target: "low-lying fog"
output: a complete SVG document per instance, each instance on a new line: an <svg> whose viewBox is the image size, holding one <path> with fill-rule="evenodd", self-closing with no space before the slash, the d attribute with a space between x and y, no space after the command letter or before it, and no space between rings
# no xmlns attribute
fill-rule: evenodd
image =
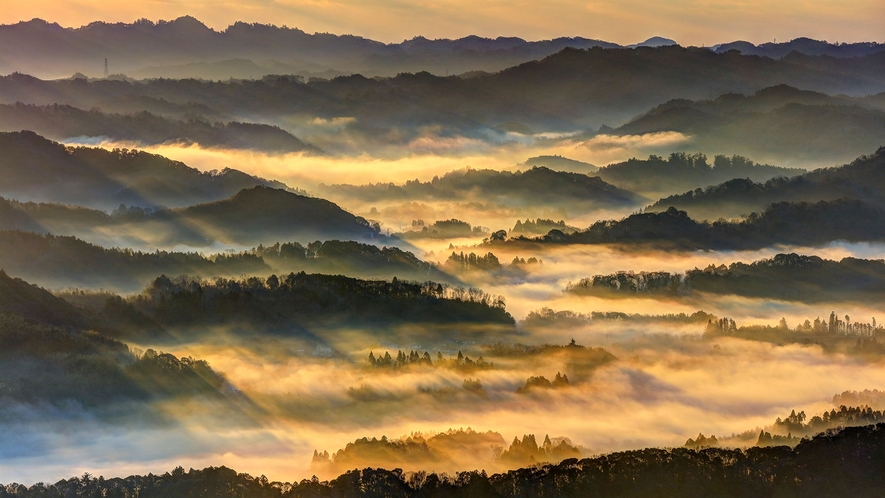
<svg viewBox="0 0 885 498"><path fill-rule="evenodd" d="M434 433L460 428L500 432L506 442L526 434L568 438L590 454L651 446L679 446L700 432L721 437L767 426L795 408L811 415L832 407L832 395L845 391L879 388L885 384L884 365L825 350L815 345L781 345L730 338L703 339L704 324L629 323L613 322L556 330L517 329L518 342L531 345L576 343L588 347L602 347L615 358L557 348L529 354L505 354L483 347L496 341L457 344L442 335L401 344L382 343L356 331L341 331L331 342L334 351L305 350L283 339L241 340L219 333L213 341L162 347L173 354L205 359L255 404L246 418L237 411L197 400L186 405L152 407L169 416L163 424L143 419L123 422L97 418L81 407L0 406L0 482L51 480L86 472L114 476L220 464L275 480L307 479L318 470L309 468L314 450L334 452L362 436L395 439L415 432ZM678 272L739 261L750 262L788 251L831 259L884 257L885 245L835 244L820 248L781 247L741 252L624 252L601 246L556 247L476 246L477 239L416 239L417 257L442 264L451 252L493 253L506 265L515 257L543 260L518 272L458 274L464 282L506 297L507 309L518 322L541 307L579 312L610 311L656 315L702 311L748 324L775 325L782 316L791 325L835 311L865 321L882 313L873 306L849 303L810 304L721 296L693 296L672 300L634 297L618 299L578 297L562 293L568 282L621 270ZM611 143L558 145L554 148L512 144L487 157L482 150L446 157L420 150L412 156L393 159L276 156L168 146L147 149L204 170L230 167L310 190L320 183L402 182L416 177L423 181L465 166L513 170L529 156L554 153L600 165L642 152L642 143L611 139ZM493 229L511 229L520 216L428 204L429 220L456 218ZM436 364L438 351L446 360L434 365L413 365L399 369L369 366L367 356L427 351ZM569 376L569 386L518 393L530 376L553 378L558 372ZM378 205L379 219L394 232L414 215ZM452 363L459 350L474 361L481 357L494 366L468 367ZM593 221L577 214L565 221L583 228ZM467 378L481 382L482 392L465 389ZM343 205L365 217L368 205ZM500 464L489 457L485 469L500 470Z"/></svg>

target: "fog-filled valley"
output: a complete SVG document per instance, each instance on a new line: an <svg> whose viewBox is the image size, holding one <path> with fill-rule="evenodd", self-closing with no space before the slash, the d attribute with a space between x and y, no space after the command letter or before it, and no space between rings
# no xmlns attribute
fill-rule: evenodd
<svg viewBox="0 0 885 498"><path fill-rule="evenodd" d="M661 38L631 47L577 36L534 42L514 38L412 39L399 44L245 23L214 31L191 17L168 22L99 23L71 30L37 20L0 26L0 181L0 483L0 496L750 496L809 495L841 496L849 482L861 497L885 490L877 471L885 458L885 314L885 46L879 43L791 42L683 47ZM93 43L115 40L104 54L116 64L104 77L84 65L98 56Z"/></svg>

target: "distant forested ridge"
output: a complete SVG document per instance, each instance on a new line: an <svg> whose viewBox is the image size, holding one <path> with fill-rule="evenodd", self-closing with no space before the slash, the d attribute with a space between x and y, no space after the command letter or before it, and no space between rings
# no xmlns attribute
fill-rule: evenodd
<svg viewBox="0 0 885 498"><path fill-rule="evenodd" d="M620 220L598 221L588 228L570 234L554 229L542 237L530 238L523 236L511 238L506 242L490 241L489 246L502 243L517 244L611 244L625 247L669 249L714 250L756 249L777 244L815 246L841 240L852 242L877 241L885 240L885 209L859 200L843 198L832 201L822 201L814 203L798 202L780 202L771 205L760 213L753 213L740 220L697 221L689 217L688 213L671 207L664 211L637 213Z"/></svg>
<svg viewBox="0 0 885 498"><path fill-rule="evenodd" d="M0 105L0 130L8 132L30 130L54 140L79 139L100 139L115 141L131 142L142 146L164 144L199 145L205 147L258 150L271 153L291 153L295 152L320 153L318 149L306 144L280 127L254 123L210 121L206 118L198 116L177 120L153 114L145 110L131 114L103 113L97 108L87 111L66 105L53 105L39 106L17 103L13 105Z"/></svg>
<svg viewBox="0 0 885 498"><path fill-rule="evenodd" d="M120 206L109 214L100 210L62 204L22 202L0 198L0 229L55 233L102 241L124 240L135 246L163 247L180 246L203 247L219 243L237 245L265 244L283 240L300 240L305 242L318 239L372 240L380 235L380 227L342 209L332 202L270 187L256 186L239 192L226 199L180 208L160 209ZM107 232L112 232L114 236L108 237Z"/></svg>
<svg viewBox="0 0 885 498"><path fill-rule="evenodd" d="M794 448L783 446L742 449L648 449L615 453L584 459L570 458L559 463L535 466L493 475L475 471L446 475L425 472L407 473L399 469L387 470L370 468L349 471L329 481L307 479L294 483L272 482L263 476L254 477L222 467L186 471L181 466L162 475L132 476L125 478L95 478L89 475L61 480L54 484L36 484L30 487L13 483L0 488L0 497L47 497L129 496L137 490L140 497L230 497L232 488L242 498L327 497L339 496L368 497L487 497L491 498L612 496L617 497L671 496L692 497L722 496L755 498L784 496L871 497L885 493L885 476L879 471L885 464L885 424L874 425L831 430L801 442Z"/></svg>
<svg viewBox="0 0 885 498"><path fill-rule="evenodd" d="M451 172L427 182L409 181L402 185L388 184L373 184L360 186L346 185L319 186L317 193L324 196L360 199L366 201L393 200L444 200L467 199L518 207L541 205L579 210L603 209L633 205L644 199L629 191L611 185L595 176L557 171L541 166L534 166L529 169L515 172L469 169ZM540 191L545 192L544 196L537 196Z"/></svg>
<svg viewBox="0 0 885 498"><path fill-rule="evenodd" d="M88 147L68 147L42 137L31 131L0 133L0 149L4 152L0 157L0 195L22 201L65 203L110 211L121 204L146 208L187 206L227 198L244 189L259 186L288 189L284 184L255 177L233 169L211 172L203 172L159 155L134 150L118 149L110 150Z"/></svg>
<svg viewBox="0 0 885 498"><path fill-rule="evenodd" d="M145 98L181 105L205 106L210 114L260 117L265 122L285 116L309 115L327 119L343 116L357 118L349 129L356 137L406 144L423 135L426 126L439 126L441 136L487 137L491 134L502 136L496 128L500 123L516 122L536 130L598 129L603 123L619 123L675 98L706 99L713 93L750 92L781 84L829 94L868 95L885 92L885 51L857 57L838 59L797 54L781 59L742 55L735 51L718 54L706 48L667 46L658 48L640 47L635 49L565 48L551 55L479 77L436 76L419 67L393 77L376 79L357 75L303 80L270 76L255 80L211 81L154 79L136 83L119 79L44 81L17 73L0 78L0 102L42 105L65 104L88 110L97 106L108 112L125 112L115 108L124 106L131 112L133 100Z"/></svg>
<svg viewBox="0 0 885 498"><path fill-rule="evenodd" d="M803 91L785 84L761 89L749 96L736 93L727 93L712 100L696 100L676 99L656 107L611 132L617 135L634 135L670 131L679 132L689 137L687 143L690 147L707 151L739 152L761 158L766 161L788 161L796 165L809 160L819 164L824 161L847 161L866 151L873 150L883 144L883 129L885 125L885 107L876 106L875 102L856 97L832 96L817 92Z"/></svg>
<svg viewBox="0 0 885 498"><path fill-rule="evenodd" d="M277 243L237 252L223 252L211 255L177 251L139 251L128 249L106 248L71 237L20 231L0 231L0 267L27 280L56 288L72 287L101 288L126 292L139 292L160 274L197 276L208 278L297 271L335 274L340 273L366 278L390 278L397 276L411 280L436 280L451 283L454 279L441 271L433 264L422 261L409 252L392 247L383 247L351 241L317 241L304 245L297 242Z"/></svg>
<svg viewBox="0 0 885 498"><path fill-rule="evenodd" d="M885 208L885 147L879 147L874 154L862 156L843 166L818 169L802 175L789 178L773 178L763 183L759 183L737 176L732 180L705 188L663 198L648 208L652 211L661 211L670 207L688 211L695 218L715 219L719 217L729 217L760 210L774 203L785 202L812 202L848 199L858 200L880 209Z"/></svg>
<svg viewBox="0 0 885 498"><path fill-rule="evenodd" d="M596 174L607 182L632 191L650 195L665 195L671 192L680 192L723 182L737 178L747 178L756 181L764 181L780 177L793 177L807 172L803 169L780 167L755 163L746 157L736 155L730 156L716 155L711 162L705 154L672 153L666 158L654 155L645 160L634 158L600 168Z"/></svg>
<svg viewBox="0 0 885 498"><path fill-rule="evenodd" d="M695 268L684 273L623 271L612 274L585 278L567 287L566 292L580 295L676 297L694 293L733 294L751 297L809 302L835 301L848 302L875 302L885 297L885 260L870 260L847 257L839 261L826 260L816 256L806 256L793 254L781 254L749 264L738 262L727 265L711 265L703 269Z"/></svg>

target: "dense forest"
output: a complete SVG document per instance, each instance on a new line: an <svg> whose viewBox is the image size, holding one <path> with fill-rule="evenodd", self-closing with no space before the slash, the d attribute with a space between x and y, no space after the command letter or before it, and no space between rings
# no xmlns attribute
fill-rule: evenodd
<svg viewBox="0 0 885 498"><path fill-rule="evenodd" d="M146 208L186 206L229 198L241 190L261 185L276 188L289 188L280 182L261 179L233 169L205 173L159 155L134 150L81 147L68 147L46 139L30 131L0 133L0 147L4 152L0 157L0 195L25 201L64 203L111 211L121 204Z"/></svg>
<svg viewBox="0 0 885 498"><path fill-rule="evenodd" d="M174 143L184 145L198 144L204 147L211 147L259 150L272 153L286 153L297 152L320 153L318 149L306 144L294 136L278 127L264 124L236 122L211 122L204 118L194 116L189 119L175 120L142 111L131 114L113 114L103 113L97 108L87 111L66 105L39 106L17 103L13 105L0 105L0 130L7 131L29 130L55 140L63 140L79 137L100 137L110 141L133 142L143 146Z"/></svg>
<svg viewBox="0 0 885 498"><path fill-rule="evenodd" d="M806 256L793 254L780 254L748 264L739 262L728 265L711 265L703 269L693 269L682 274L666 272L639 272L625 271L583 279L566 287L566 292L582 295L672 297L688 295L694 293L733 294L752 297L810 302L879 302L885 295L885 260L869 260L847 257L839 261L826 260L816 256Z"/></svg>
<svg viewBox="0 0 885 498"><path fill-rule="evenodd" d="M818 169L808 173L790 178L778 177L761 183L739 174L722 183L663 198L648 208L652 211L661 211L671 207L687 211L695 218L716 219L722 217L732 217L760 210L772 204L787 201L796 203L801 202L835 201L841 199L858 200L880 209L885 207L885 184L882 180L885 176L885 148L878 148L874 154L862 156L843 166Z"/></svg>
<svg viewBox="0 0 885 498"><path fill-rule="evenodd" d="M491 475L479 471L463 472L451 475L422 472L406 473L399 469L387 470L375 469L351 470L329 481L307 479L294 483L271 482L264 477L254 477L222 467L186 471L180 467L164 474L105 479L87 474L49 484L40 483L30 486L10 484L0 488L0 497L42 497L139 496L143 498L196 496L207 497L235 496L243 498L379 497L526 497L530 496L559 497L609 496L618 497L663 496L703 497L708 496L750 497L801 496L838 497L847 496L870 497L885 493L885 478L879 470L885 463L885 423L875 425L831 430L799 443L794 449L783 446L742 449L647 449L615 453L584 459L571 458L556 464L539 465Z"/></svg>

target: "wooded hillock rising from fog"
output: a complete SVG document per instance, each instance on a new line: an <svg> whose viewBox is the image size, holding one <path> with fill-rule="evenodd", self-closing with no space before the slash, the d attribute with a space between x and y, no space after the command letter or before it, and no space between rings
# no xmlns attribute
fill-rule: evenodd
<svg viewBox="0 0 885 498"><path fill-rule="evenodd" d="M22 201L64 203L106 210L116 209L120 204L145 208L188 206L227 198L246 188L261 186L287 189L284 184L255 177L233 169L226 169L219 172L204 172L158 155L135 150L107 149L86 147L67 147L28 131L8 133L0 133L0 147L4 152L0 157L0 195Z"/></svg>
<svg viewBox="0 0 885 498"><path fill-rule="evenodd" d="M259 123L227 122L210 121L202 116L192 116L186 119L176 120L153 114L145 110L129 114L103 113L97 108L87 111L66 105L33 106L17 103L13 105L0 105L0 130L8 132L23 130L30 130L53 140L82 140L97 139L115 142L128 142L141 146L165 144L196 145L209 148L245 149L276 153L304 152L314 154L322 152L278 127Z"/></svg>
<svg viewBox="0 0 885 498"><path fill-rule="evenodd" d="M566 292L580 295L674 297L700 293L728 295L732 294L750 297L808 302L876 302L885 296L885 260L869 260L846 257L839 261L826 260L816 256L805 256L794 254L782 254L748 264L739 262L728 265L711 265L703 269L688 270L683 274L666 272L644 271L639 272L627 271L585 278L567 287Z"/></svg>
<svg viewBox="0 0 885 498"><path fill-rule="evenodd" d="M673 195L660 200L649 207L648 211L659 211L672 207L689 212L696 219L716 219L720 217L733 217L743 213L758 211L773 203L786 201L799 202L833 201L844 198L856 199L880 209L885 207L885 147L880 147L872 155L864 155L843 166L823 168L790 178L773 178L763 183L759 183L737 176L732 180L703 189L699 188L679 195Z"/></svg>
<svg viewBox="0 0 885 498"><path fill-rule="evenodd" d="M570 458L559 463L534 466L492 475L479 471L459 472L454 475L368 468L349 471L331 480L307 479L294 483L279 482L236 472L224 467L189 470L179 467L162 475L132 476L125 478L95 478L90 475L61 480L54 484L39 483L30 487L14 484L1 488L8 496L35 497L90 496L94 493L121 494L138 492L143 497L225 496L234 488L244 498L309 497L330 496L463 497L474 496L496 498L534 496L564 497L609 496L633 497L655 495L697 497L713 495L743 497L775 496L781 492L802 496L877 496L885 487L885 481L878 470L885 462L885 424L830 430L800 443L795 447L750 448L746 450L709 448L698 451L683 448L635 450L582 459Z"/></svg>

